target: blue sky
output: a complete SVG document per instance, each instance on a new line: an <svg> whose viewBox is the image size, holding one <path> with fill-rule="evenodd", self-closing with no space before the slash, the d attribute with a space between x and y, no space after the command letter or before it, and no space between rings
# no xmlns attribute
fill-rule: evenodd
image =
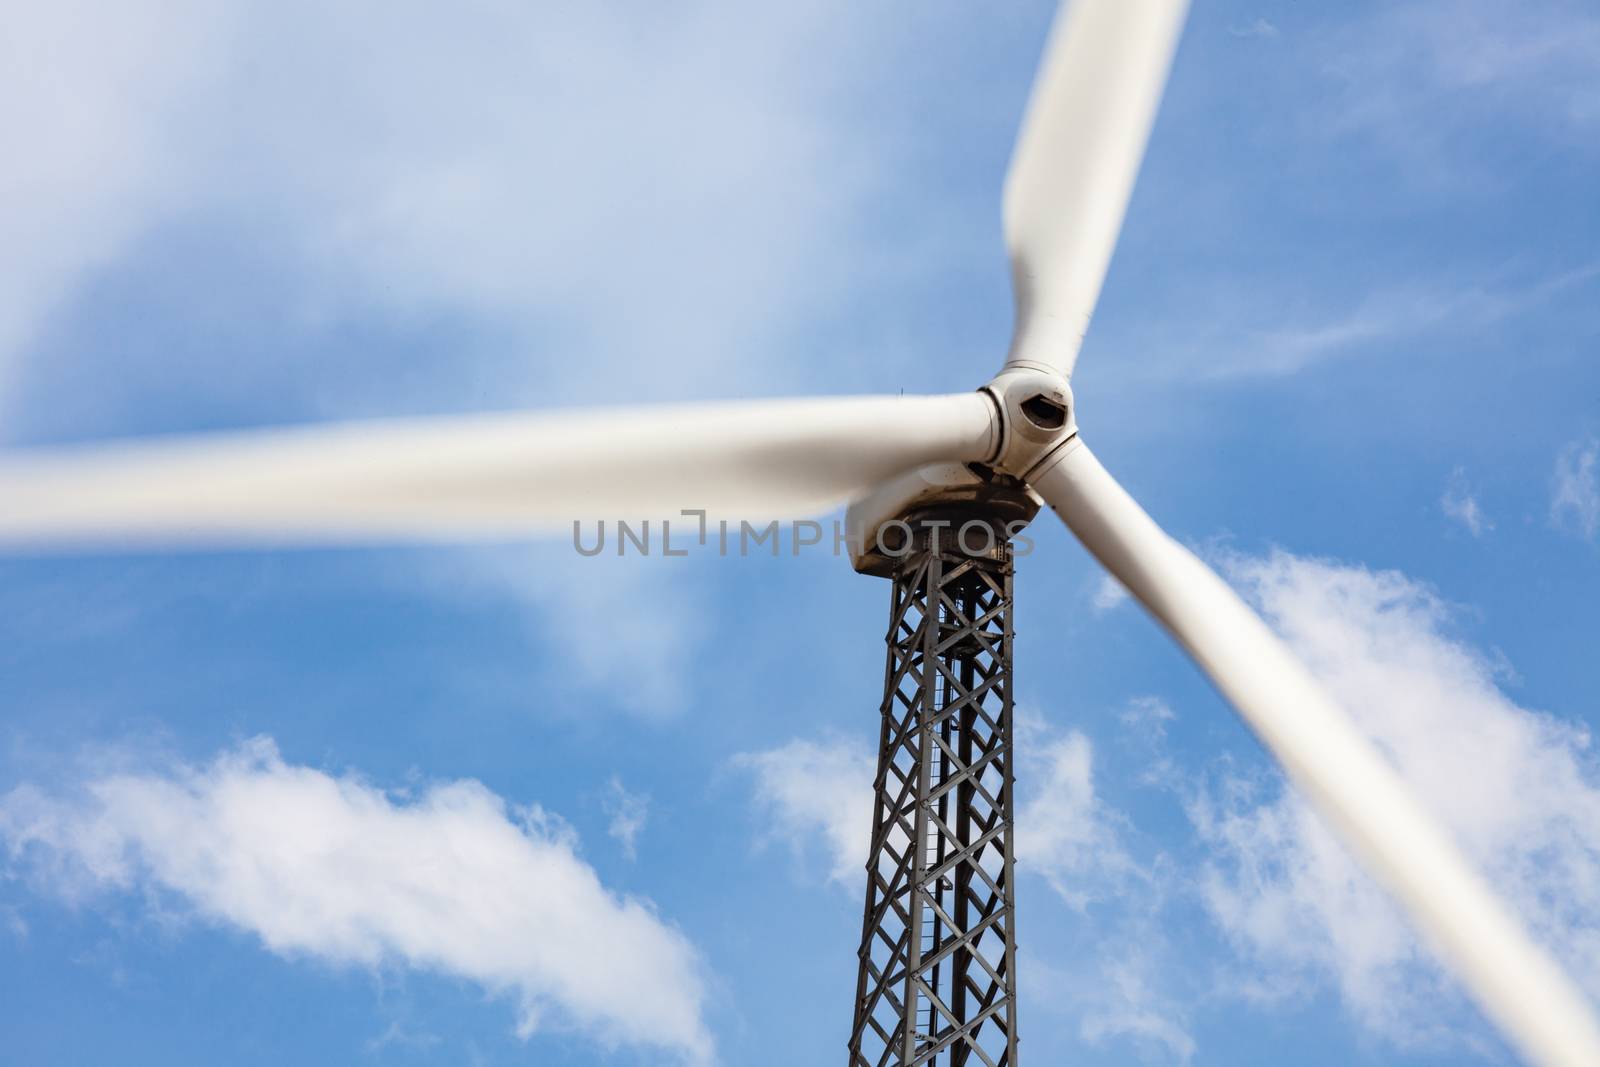
<svg viewBox="0 0 1600 1067"><path fill-rule="evenodd" d="M843 1057L859 931L865 773L880 693L885 586L830 557L586 560L559 544L0 559L0 1039L19 1063L824 1064ZM682 5L323 5L66 2L14 12L0 62L0 442L11 445L345 417L698 398L969 389L999 366L1010 331L998 193L1051 5ZM1600 771L1592 751L1600 579L1600 17L1584 2L1244 3L1198 0L1075 384L1085 439L1161 522L1220 566L1302 652L1591 994L1600 993ZM1087 1063L1425 1065L1511 1061L1374 889L1285 791L1256 744L1191 666L1046 515L1019 570L1022 1033L1030 1061Z"/></svg>

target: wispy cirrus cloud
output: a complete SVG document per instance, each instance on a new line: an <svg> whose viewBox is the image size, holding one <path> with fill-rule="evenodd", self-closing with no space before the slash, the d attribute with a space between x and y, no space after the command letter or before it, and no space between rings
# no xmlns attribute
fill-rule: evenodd
<svg viewBox="0 0 1600 1067"><path fill-rule="evenodd" d="M1550 518L1558 527L1570 530L1587 539L1593 539L1600 530L1600 439L1588 438L1570 442L1558 456L1553 477Z"/></svg>
<svg viewBox="0 0 1600 1067"><path fill-rule="evenodd" d="M1521 706L1501 689L1498 662L1449 632L1454 612L1434 591L1404 575L1280 553L1234 560L1229 571L1356 720L1534 929L1591 992L1600 992L1600 778L1587 731L1554 716ZM1206 906L1239 950L1279 989L1304 989L1329 981L1362 1024L1398 1044L1461 1045L1472 1040L1456 989L1384 894L1300 799L1275 774L1264 778L1223 771L1210 788L1191 797L1190 816L1214 854L1202 878Z"/></svg>
<svg viewBox="0 0 1600 1067"><path fill-rule="evenodd" d="M1515 121L1520 134L1557 138L1579 146L1600 119L1600 93L1592 74L1600 58L1600 15L1580 0L1535 0L1513 4L1490 0L1386 4L1324 44L1323 69L1337 91L1324 115L1333 133L1372 139L1407 164L1409 179L1454 183L1471 160L1485 121Z"/></svg>
<svg viewBox="0 0 1600 1067"><path fill-rule="evenodd" d="M1165 297L1166 315L1113 325L1126 337L1097 336L1129 358L1095 360L1096 374L1124 375L1141 388L1200 379L1229 385L1253 378L1284 378L1350 358L1402 362L1411 350L1482 344L1495 329L1558 312L1592 322L1600 278L1596 265L1474 229L1473 223L1541 195L1527 161L1548 152L1582 173L1592 169L1600 102L1592 71L1600 61L1600 16L1582 0L1409 0L1332 13L1284 12L1270 47L1231 48L1265 79L1282 79L1296 102L1291 109L1232 101L1254 144L1269 144L1282 166L1268 187L1247 189L1252 165L1238 157L1211 195L1231 210L1237 230L1250 232L1261 205L1292 189L1291 199L1315 219L1282 216L1290 231L1226 236L1252 252L1214 271L1189 269ZM1433 247L1452 228L1466 236L1447 259L1400 254L1401 248ZM1254 37L1258 24L1239 20L1228 31ZM1343 227L1363 232L1369 238L1352 245ZM1533 151L1508 150L1512 139Z"/></svg>
<svg viewBox="0 0 1600 1067"><path fill-rule="evenodd" d="M135 894L170 902L183 914L249 932L273 953L352 967L396 966L464 978L516 1004L518 1033L527 1037L546 1027L576 1031L603 1045L648 1048L685 1064L710 1064L714 1045L703 1018L707 978L695 947L645 901L610 892L578 854L571 828L538 807L515 808L473 780L434 784L409 797L393 795L356 778L285 763L270 740L258 738L201 766L92 777L70 792L52 794L25 784L0 797L0 836L11 868L44 892L86 902L108 894Z"/></svg>
<svg viewBox="0 0 1600 1067"><path fill-rule="evenodd" d="M1273 39L1280 36L1280 30L1274 23L1264 17L1257 17L1246 22L1235 25L1228 30L1232 36L1242 38Z"/></svg>
<svg viewBox="0 0 1600 1067"><path fill-rule="evenodd" d="M1076 993L1083 1003L1079 1026L1081 1034L1090 1044L1101 1045L1114 1038L1126 1039L1142 1051L1143 1061L1188 1063L1199 1049L1189 1019L1190 1009L1176 1002L1170 992L1172 961L1159 929L1134 926L1109 943L1091 983L1080 983Z"/></svg>
<svg viewBox="0 0 1600 1067"><path fill-rule="evenodd" d="M602 797L602 809L609 818L607 832L619 845L629 860L636 859L638 838L643 831L648 820L650 808L650 797L645 794L632 792L625 788L619 777L613 776L608 782Z"/></svg>
<svg viewBox="0 0 1600 1067"><path fill-rule="evenodd" d="M1484 511L1480 502L1468 479L1464 467L1453 470L1438 504L1445 516L1461 525L1475 538L1479 538L1494 529L1494 524Z"/></svg>
<svg viewBox="0 0 1600 1067"><path fill-rule="evenodd" d="M1096 614L1104 614L1129 601L1129 595L1125 587L1111 574L1105 572L1096 583L1090 598L1091 606Z"/></svg>
<svg viewBox="0 0 1600 1067"><path fill-rule="evenodd" d="M1381 353L1392 359L1394 346L1419 338L1484 330L1516 319L1568 294L1600 287L1600 265L1589 265L1538 278L1499 276L1449 285L1437 283L1386 285L1368 293L1343 310L1268 310L1261 306L1248 311L1241 307L1226 344L1218 337L1207 343L1215 358L1191 361L1204 375L1216 379L1285 376L1338 359Z"/></svg>
<svg viewBox="0 0 1600 1067"><path fill-rule="evenodd" d="M1586 313L1577 296L1600 292L1600 263L1541 272L1510 266L1452 279L1397 279L1366 285L1341 297L1328 292L1304 294L1283 289L1277 278L1240 292L1235 279L1226 290L1207 291L1189 313L1133 329L1122 345L1141 354L1138 360L1107 360L1112 372L1142 385L1196 380L1224 385L1252 379L1286 378L1341 361L1362 359L1405 360L1409 346L1484 334L1569 301Z"/></svg>

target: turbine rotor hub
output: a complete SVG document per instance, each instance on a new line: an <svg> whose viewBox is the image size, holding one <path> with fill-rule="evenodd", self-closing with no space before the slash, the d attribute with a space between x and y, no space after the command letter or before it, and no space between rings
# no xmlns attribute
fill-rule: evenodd
<svg viewBox="0 0 1600 1067"><path fill-rule="evenodd" d="M1008 367L981 389L998 407L1000 445L992 464L996 468L1024 481L1054 451L1077 434L1075 402L1068 380L1060 374L1019 367Z"/></svg>

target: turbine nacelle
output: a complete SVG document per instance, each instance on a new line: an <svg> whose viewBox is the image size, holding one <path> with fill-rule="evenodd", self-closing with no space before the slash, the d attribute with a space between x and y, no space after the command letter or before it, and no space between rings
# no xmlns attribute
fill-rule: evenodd
<svg viewBox="0 0 1600 1067"><path fill-rule="evenodd" d="M1021 480L983 464L946 463L922 467L885 482L848 506L845 522L851 563L856 572L890 578L921 541L934 533L973 556L992 552L1029 525L1044 503Z"/></svg>

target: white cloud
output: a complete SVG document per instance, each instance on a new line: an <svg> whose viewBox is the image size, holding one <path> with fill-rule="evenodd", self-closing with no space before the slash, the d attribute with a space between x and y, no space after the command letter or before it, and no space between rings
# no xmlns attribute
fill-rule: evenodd
<svg viewBox="0 0 1600 1067"><path fill-rule="evenodd" d="M0 193L0 358L12 359L44 320L104 266L137 251L137 239L166 223L199 224L296 279L269 329L299 315L312 324L453 321L449 350L412 344L398 373L379 374L345 343L318 359L368 369L352 382L320 365L294 364L307 403L336 415L401 403L483 406L678 395L802 389L852 365L852 352L774 359L835 302L886 274L865 215L903 145L858 121L847 100L880 77L882 35L899 20L836 2L780 7L693 0L664 20L613 4L541 5L474 4L468 14L411 4L195 3L190 0L129 0L112 12L72 0L19 13L0 46L0 129L11 152ZM207 354L176 377L259 388L259 382ZM836 30L846 11L854 27L846 40ZM830 63L804 61L825 47Z"/></svg>
<svg viewBox="0 0 1600 1067"><path fill-rule="evenodd" d="M1024 994L1031 1007L1069 1019L1082 1040L1096 1047L1126 1041L1145 1062L1188 1062L1197 1048L1189 1023L1189 1006L1178 993L1187 967L1175 954L1162 921L1175 873L1166 854L1151 850L1127 817L1106 803L1095 788L1095 746L1077 731L1058 732L1040 717L1021 715L1016 729L1021 778L1016 847L1019 870L1045 880L1072 912L1069 940L1050 945L1050 960L1039 951L1039 941L1024 942ZM1144 741L1158 744L1173 713L1160 699L1143 697L1131 701L1118 718Z"/></svg>
<svg viewBox="0 0 1600 1067"><path fill-rule="evenodd" d="M1092 744L1082 733L1072 732L1060 737L1033 739L1022 758L1030 780L1040 783L1016 811L1016 854L1019 864L1044 877L1061 898L1078 910L1114 892L1137 870L1118 838L1117 819L1098 798L1094 789Z"/></svg>
<svg viewBox="0 0 1600 1067"><path fill-rule="evenodd" d="M1591 992L1600 993L1600 783L1588 733L1549 715L1521 707L1499 688L1495 661L1449 633L1451 610L1434 592L1397 572L1378 572L1277 552L1263 559L1235 559L1230 572L1387 755L1490 878ZM1190 804L1191 817L1216 856L1203 884L1208 907L1231 939L1266 970L1268 985L1293 986L1326 977L1334 982L1351 1013L1366 1025L1400 1043L1461 1040L1457 996L1391 904L1302 803L1274 777L1267 781L1229 772Z"/></svg>
<svg viewBox="0 0 1600 1067"><path fill-rule="evenodd" d="M14 938L20 940L26 939L30 933L28 925L16 908L10 905L0 905L0 925L3 925L7 933Z"/></svg>
<svg viewBox="0 0 1600 1067"><path fill-rule="evenodd" d="M1126 753L1137 760L1137 771L1132 773L1131 780L1142 786L1166 792L1183 792L1187 776L1166 744L1169 725L1178 719L1176 713L1166 701L1153 695L1142 695L1130 698L1116 717L1123 728L1122 740ZM1130 772L1125 769L1121 773L1126 781Z"/></svg>
<svg viewBox="0 0 1600 1067"><path fill-rule="evenodd" d="M1128 600L1129 594L1123 585L1111 574L1107 573L1102 575L1094 590L1091 599L1092 607L1097 614L1103 614L1119 606Z"/></svg>
<svg viewBox="0 0 1600 1067"><path fill-rule="evenodd" d="M625 856L631 861L637 856L637 841L647 822L650 808L650 799L647 795L634 793L627 790L618 777L613 776L609 781L602 799L602 808L609 817L608 834L619 843Z"/></svg>
<svg viewBox="0 0 1600 1067"><path fill-rule="evenodd" d="M1600 530L1600 438L1572 442L1561 452L1556 463L1550 517L1557 526L1571 529L1588 539L1593 539Z"/></svg>
<svg viewBox="0 0 1600 1067"><path fill-rule="evenodd" d="M648 718L666 717L681 711L687 701L694 649L704 634L704 586L689 579L694 561L640 556L579 558L568 542L536 546L466 547L429 557L428 565L420 571L411 560L388 573L389 579L412 591L423 578L434 595L470 604L512 605L518 607L530 642L539 645L543 688L559 696L604 694L624 712ZM551 701L552 711L567 702Z"/></svg>
<svg viewBox="0 0 1600 1067"><path fill-rule="evenodd" d="M570 829L538 808L515 809L472 780L433 785L411 799L396 798L360 780L284 763L270 740L256 739L202 767L94 778L72 797L53 797L27 785L0 798L0 836L16 866L48 890L79 899L114 891L155 894L206 920L252 932L274 953L370 968L394 964L461 977L516 1002L519 1034L550 1027L577 1030L606 1046L648 1047L686 1063L709 1064L713 1044L702 1017L706 978L694 947L646 902L613 894L578 856Z"/></svg>
<svg viewBox="0 0 1600 1067"><path fill-rule="evenodd" d="M114 259L126 243L176 206L168 191L183 169L171 151L187 113L215 68L216 56L209 43L228 35L228 22L217 5L185 0L154 0L109 6L85 0L62 0L51 4L11 6L0 42L0 142L7 146L6 165L0 169L0 390L4 390L17 354L88 273Z"/></svg>
<svg viewBox="0 0 1600 1067"><path fill-rule="evenodd" d="M1449 169L1463 167L1469 146L1490 120L1512 120L1525 132L1536 132L1583 145L1582 135L1600 118L1600 97L1592 73L1600 57L1600 17L1582 0L1531 0L1513 5L1495 0L1452 0L1445 2L1387 5L1339 34L1325 68L1342 90L1329 132L1355 132L1370 136L1431 179L1450 181Z"/></svg>
<svg viewBox="0 0 1600 1067"><path fill-rule="evenodd" d="M1059 1016L1069 1021L1083 1041L1097 1048L1124 1041L1135 1049L1138 1063L1188 1063L1198 1049L1189 1024L1189 1009L1171 993L1171 977L1186 970L1186 961L1175 956L1154 916L1142 914L1132 918L1097 915L1090 919L1093 935L1081 945L1053 945L1048 953L1039 951L1038 935L1030 935L1019 949L1019 990L1027 1016Z"/></svg>
<svg viewBox="0 0 1600 1067"><path fill-rule="evenodd" d="M1019 716L1017 732L1027 790L1016 813L1016 855L1020 869L1037 875L1098 932L1088 964L1066 969L1030 955L1025 984L1037 980L1048 996L1026 995L1072 1018L1084 1040L1097 1045L1124 1038L1139 1047L1158 1049L1164 1058L1188 1061L1195 1050L1184 1013L1162 981L1168 945L1153 921L1164 897L1160 877L1134 860L1122 837L1126 821L1096 795L1093 777L1093 746L1081 732L1058 733L1037 717ZM818 846L829 857L830 881L860 892L871 824L873 761L863 746L843 742L793 741L770 751L739 755L736 764L754 773L757 802L776 827L773 832L800 854ZM1163 704L1139 701L1137 715L1160 722L1172 717ZM1086 914L1097 905L1111 908L1109 913Z"/></svg>
<svg viewBox="0 0 1600 1067"><path fill-rule="evenodd" d="M617 390L616 371L628 369L627 391L684 391L686 366L756 381L774 372L775 362L750 358L840 277L837 241L847 241L868 158L829 117L827 97L841 68L794 60L835 25L833 5L758 9L697 1L665 19L638 20L637 12L607 4L481 6L467 19L422 6L362 3L338 7L294 2L257 9L251 50L289 48L294 55L228 86L234 142L248 182L241 193L287 215L312 267L340 274L383 303L442 306L564 336L562 358L540 360L529 385L576 377L600 399Z"/></svg>
<svg viewBox="0 0 1600 1067"><path fill-rule="evenodd" d="M1443 284L1432 282L1421 284L1390 283L1365 295L1344 311L1291 311L1285 317L1281 300L1269 310L1268 304L1241 310L1241 317L1283 316L1264 326L1246 326L1230 346L1218 346L1229 355L1195 362L1209 376L1221 379L1255 375L1286 376L1329 361L1375 351L1381 344L1444 332L1480 330L1514 319L1599 278L1600 266L1590 265L1531 279L1500 276Z"/></svg>
<svg viewBox="0 0 1600 1067"><path fill-rule="evenodd" d="M1229 33L1233 36L1241 38L1273 39L1280 36L1280 30L1275 24L1263 17L1257 17L1251 21L1230 28Z"/></svg>
<svg viewBox="0 0 1600 1067"><path fill-rule="evenodd" d="M0 133L9 151L0 187L0 425L24 437L44 418L51 437L99 433L125 409L170 411L139 391L158 391L207 423L273 396L271 417L320 417L845 389L861 364L847 345L813 345L808 334L872 284L890 284L878 213L867 214L903 146L848 103L881 77L883 57L871 47L898 18L833 1L787 7L692 0L666 19L614 4L474 4L463 10L359 0L348 5L128 0L111 10L79 0L17 10L0 42ZM470 590L484 599L514 593L583 689L607 688L638 712L678 708L697 631L690 590L659 566L521 567L486 554ZM29 351L29 340L91 290L99 270L140 266L141 238L174 231L193 239L160 243L161 263L142 274L207 296L138 310L139 324L103 351ZM229 300L230 288L264 273L281 286L265 306ZM251 340L239 352L166 340L217 334ZM229 312L221 325L205 317L214 303Z"/></svg>
<svg viewBox="0 0 1600 1067"><path fill-rule="evenodd" d="M1176 714L1166 702L1158 697L1146 695L1132 698L1118 718L1124 725L1142 730L1159 738L1165 735L1165 724L1176 719Z"/></svg>
<svg viewBox="0 0 1600 1067"><path fill-rule="evenodd" d="M1458 467L1453 471L1439 502L1442 512L1449 518L1461 524L1476 538L1494 529L1494 525L1484 512L1478 499L1473 491L1463 468Z"/></svg>
<svg viewBox="0 0 1600 1067"><path fill-rule="evenodd" d="M1391 1041L1471 1050L1480 1038L1458 993L1390 901L1277 774L1247 774L1226 763L1203 788L1177 781L1163 752L1149 784L1177 789L1208 853L1194 864L1145 849L1135 827L1096 792L1094 749L1087 738L1019 718L1019 748L1024 770L1017 829L1018 865L1044 878L1095 930L1071 968L1030 957L1029 977L1075 1004L1069 1014L1086 1042L1130 1041L1152 1058L1185 1061L1197 1053L1189 1016L1219 989L1264 1006L1332 984L1355 1020ZM1600 776L1587 733L1547 714L1521 707L1501 690L1500 662L1450 634L1452 609L1430 590L1402 575L1277 554L1229 560L1229 572L1390 757L1544 942L1557 950L1587 989L1600 994ZM834 878L857 886L870 802L865 751L794 742L762 757L742 758L762 771L759 791L792 841L823 839L834 859ZM1200 966L1171 940L1186 904L1198 899L1239 955ZM1129 730L1158 745L1174 713L1164 701L1148 697L1132 701L1120 717ZM835 779L827 771L849 759L862 769Z"/></svg>
<svg viewBox="0 0 1600 1067"><path fill-rule="evenodd" d="M1017 809L1016 851L1018 862L1044 877L1066 902L1079 909L1110 892L1135 869L1118 840L1115 817L1097 798L1093 786L1091 742L1079 732L1054 737L1036 723L1025 730L1034 737L1025 748L1029 781L1039 783ZM859 885L870 839L875 761L863 747L839 741L819 742L797 739L769 751L737 755L736 765L753 772L757 801L774 821L774 833L800 852L819 840L829 859L830 879L853 887Z"/></svg>
<svg viewBox="0 0 1600 1067"><path fill-rule="evenodd" d="M1168 895L1169 863L1163 854L1137 859L1130 847L1137 837L1126 817L1106 804L1095 789L1093 744L1077 730L1059 734L1036 720L1019 731L1020 774L1028 785L1017 810L1016 855L1020 870L1040 876L1094 933L1080 951L1085 957L1074 966L1047 965L1030 958L1030 974L1038 972L1047 989L1054 986L1084 1041L1097 1047L1122 1039L1140 1050L1140 1058L1155 1062L1188 1062L1197 1050L1184 1006L1173 992L1178 965L1160 919ZM1162 701L1139 697L1120 716L1125 725L1157 741L1174 715Z"/></svg>
<svg viewBox="0 0 1600 1067"><path fill-rule="evenodd" d="M769 751L736 755L734 764L753 773L757 803L772 820L771 834L804 853L818 836L829 862L829 880L851 887L861 886L873 818L873 783L877 762L863 747L840 741L815 742L797 739Z"/></svg>
<svg viewBox="0 0 1600 1067"><path fill-rule="evenodd" d="M1160 1048L1168 1059L1187 1064L1196 1052L1196 1042L1183 1019L1183 1014L1158 987L1163 984L1152 956L1138 943L1129 942L1119 946L1123 951L1115 957L1105 957L1096 975L1098 989L1087 992L1089 998L1079 1029L1088 1042L1102 1044L1111 1037L1127 1038L1139 1046Z"/></svg>
<svg viewBox="0 0 1600 1067"><path fill-rule="evenodd" d="M1415 281L1397 277L1329 298L1324 292L1311 299L1289 287L1268 282L1242 293L1219 287L1198 292L1181 335L1173 332L1168 321L1155 321L1133 329L1128 346L1161 355L1112 367L1128 381L1154 386L1175 379L1227 382L1250 378L1284 378L1337 361L1364 358L1400 359L1398 342L1480 333L1595 288L1600 278L1600 263L1575 267L1534 271L1504 268L1445 279Z"/></svg>
<svg viewBox="0 0 1600 1067"><path fill-rule="evenodd" d="M424 1031L407 1029L397 1021L391 1023L384 1032L364 1042L363 1047L368 1054L376 1054L388 1049L395 1048L416 1051L434 1048L443 1042L437 1035Z"/></svg>

